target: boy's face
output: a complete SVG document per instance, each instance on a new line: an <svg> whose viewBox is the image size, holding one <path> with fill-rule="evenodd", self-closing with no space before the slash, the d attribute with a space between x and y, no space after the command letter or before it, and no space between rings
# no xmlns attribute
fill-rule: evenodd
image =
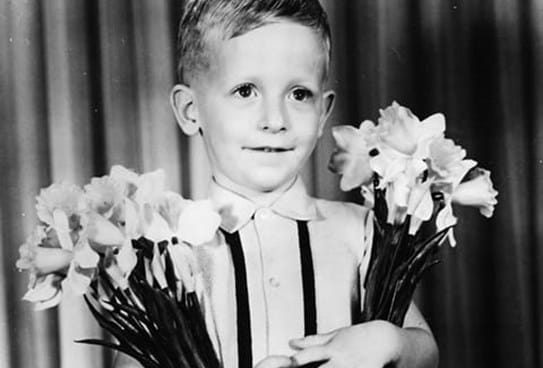
<svg viewBox="0 0 543 368"><path fill-rule="evenodd" d="M193 133L200 128L203 135L213 174L218 182L252 194L271 192L282 189L289 185L299 172L314 148L333 103L334 94L330 91L323 91L326 51L320 38L311 28L292 23L284 22L266 25L229 40L215 42L211 46L209 69L197 77L191 88L183 87L177 91L185 95L185 99L174 96L178 119L185 132Z"/></svg>

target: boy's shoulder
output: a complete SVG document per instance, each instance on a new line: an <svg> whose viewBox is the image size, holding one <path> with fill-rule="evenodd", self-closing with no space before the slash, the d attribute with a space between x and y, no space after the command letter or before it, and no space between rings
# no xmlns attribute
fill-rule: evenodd
<svg viewBox="0 0 543 368"><path fill-rule="evenodd" d="M367 233L366 228L371 220L371 210L356 203L315 198L315 203L318 213L318 219L313 222L313 227L314 235L328 245L333 244L342 247L357 258L360 263L368 245L366 238Z"/></svg>

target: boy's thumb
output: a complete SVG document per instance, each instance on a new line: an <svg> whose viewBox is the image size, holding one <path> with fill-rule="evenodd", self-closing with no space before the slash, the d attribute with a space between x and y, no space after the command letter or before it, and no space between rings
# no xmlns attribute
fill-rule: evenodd
<svg viewBox="0 0 543 368"><path fill-rule="evenodd" d="M294 339L290 340L289 343L290 347L297 350L305 349L310 347L327 344L333 337L337 333L334 331L324 334L310 335L302 338Z"/></svg>
<svg viewBox="0 0 543 368"><path fill-rule="evenodd" d="M294 363L292 359L290 357L284 356L269 356L259 362L255 367L256 368L287 368L294 367Z"/></svg>

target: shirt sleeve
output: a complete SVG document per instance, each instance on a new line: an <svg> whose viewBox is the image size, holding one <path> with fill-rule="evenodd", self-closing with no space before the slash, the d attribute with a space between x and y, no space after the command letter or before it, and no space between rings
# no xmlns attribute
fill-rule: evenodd
<svg viewBox="0 0 543 368"><path fill-rule="evenodd" d="M374 221L373 211L368 210L364 219L364 224L363 243L364 243L359 265L359 271L361 283L362 289L364 281L368 268L371 255L374 227L373 221Z"/></svg>
<svg viewBox="0 0 543 368"><path fill-rule="evenodd" d="M215 351L220 361L222 361L221 352L216 326L211 307L210 297L209 296L204 285L203 276L201 272L195 275L195 287L198 299L203 316L205 320L207 331L213 345Z"/></svg>
<svg viewBox="0 0 543 368"><path fill-rule="evenodd" d="M344 228L348 235L350 246L354 254L356 255L357 263L360 267L366 262L370 252L371 242L373 234L373 212L367 208L357 204L345 202L343 204L346 211L342 219Z"/></svg>

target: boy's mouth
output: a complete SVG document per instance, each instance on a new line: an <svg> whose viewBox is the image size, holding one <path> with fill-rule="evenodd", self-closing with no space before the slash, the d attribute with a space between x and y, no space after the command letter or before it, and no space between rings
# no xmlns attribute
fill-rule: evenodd
<svg viewBox="0 0 543 368"><path fill-rule="evenodd" d="M245 147L244 149L261 152L268 153L277 153L291 151L294 149L292 148L276 147L266 146L262 146L260 147Z"/></svg>

